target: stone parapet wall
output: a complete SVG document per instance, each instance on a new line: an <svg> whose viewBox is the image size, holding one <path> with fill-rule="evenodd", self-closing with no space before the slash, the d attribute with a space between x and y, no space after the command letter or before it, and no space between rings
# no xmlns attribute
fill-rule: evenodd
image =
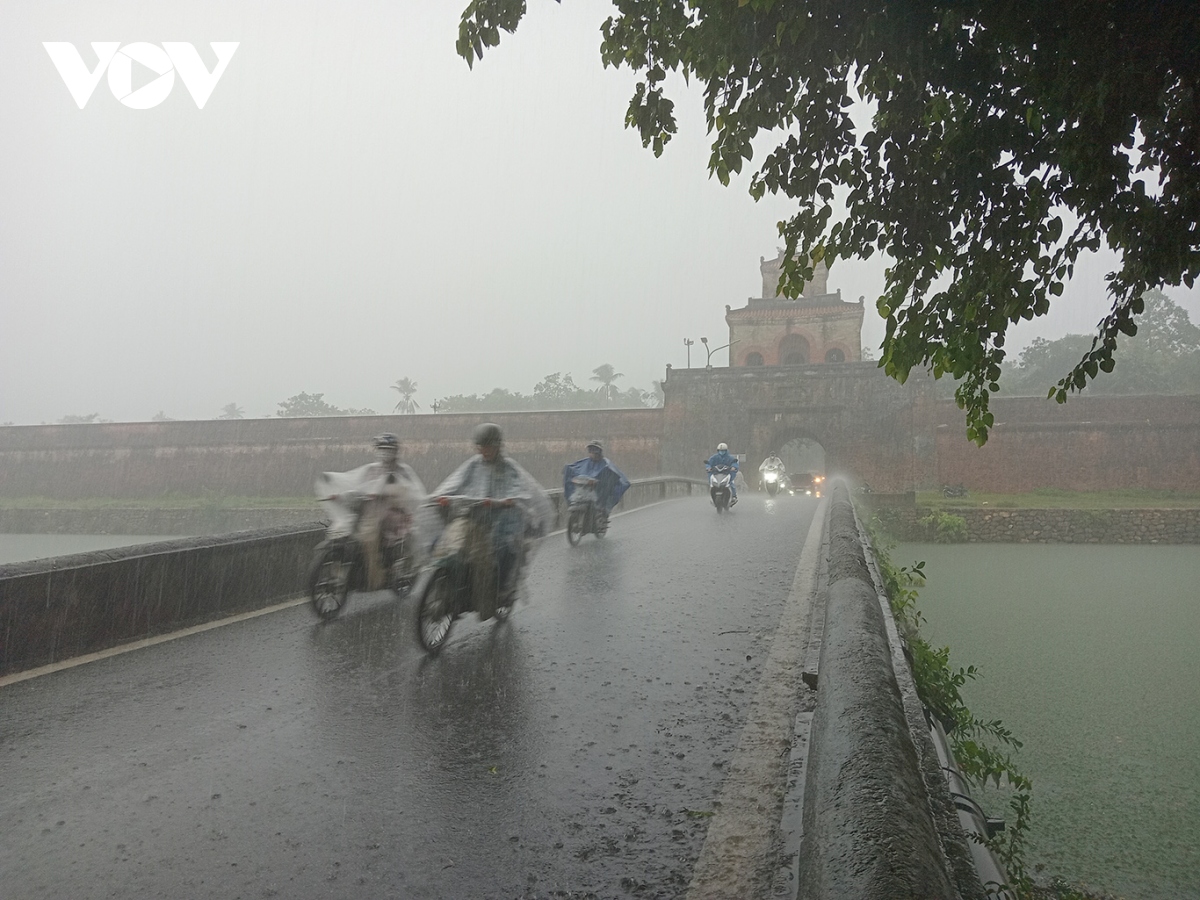
<svg viewBox="0 0 1200 900"><path fill-rule="evenodd" d="M48 664L193 625L269 606L303 591L314 548L323 537L323 529L317 525L233 534L221 537L190 538L0 566L0 676Z"/></svg>
<svg viewBox="0 0 1200 900"><path fill-rule="evenodd" d="M967 542L1024 543L1171 544L1200 544L1200 509L1003 509L951 508L943 512L962 518L966 523ZM900 540L925 541L933 539L933 533L918 521L930 515L931 509L919 507L891 507L876 510L876 514L891 534Z"/></svg>
<svg viewBox="0 0 1200 900"><path fill-rule="evenodd" d="M320 523L310 523L220 536L193 537L0 566L0 677L235 614L261 609L306 592L313 551L325 533ZM704 483L688 479L656 478L635 482L622 499L620 509L631 509L704 490ZM560 528L566 517L561 490L551 492Z"/></svg>

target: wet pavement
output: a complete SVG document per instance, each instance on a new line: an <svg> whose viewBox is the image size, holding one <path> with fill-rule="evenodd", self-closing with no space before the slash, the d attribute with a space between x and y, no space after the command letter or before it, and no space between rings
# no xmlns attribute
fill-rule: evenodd
<svg viewBox="0 0 1200 900"><path fill-rule="evenodd" d="M414 634L414 602L385 593L354 596L338 621L321 625L303 605L0 689L0 895L5 897L336 898L486 898L685 897L787 597L817 500L748 495L731 514L718 518L705 497L669 502L615 517L608 537L570 548L561 533L545 540L529 572L524 598L506 624L460 620L439 658L426 659Z"/></svg>

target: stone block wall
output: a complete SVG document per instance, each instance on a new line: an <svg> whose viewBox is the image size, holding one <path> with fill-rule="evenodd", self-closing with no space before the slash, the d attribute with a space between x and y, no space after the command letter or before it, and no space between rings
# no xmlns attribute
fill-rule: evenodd
<svg viewBox="0 0 1200 900"><path fill-rule="evenodd" d="M586 441L602 439L608 455L631 478L660 475L661 411L650 408L553 412L312 418L0 427L0 496L69 499L94 497L147 498L174 492L194 497L211 493L229 496L307 497L312 494L314 481L321 471L345 471L371 461L370 437L386 430L399 435L402 459L412 465L430 490L475 450L469 435L479 421L494 420L505 429L507 451L548 488L559 484L564 463L586 456Z"/></svg>
<svg viewBox="0 0 1200 900"><path fill-rule="evenodd" d="M1138 397L1072 397L1065 406L1037 398L1015 398L991 401L996 422L986 446L978 447L964 439L963 413L948 402L926 408L928 433L935 434L936 471L931 486L961 484L977 492L1018 493L1044 488L1083 491L1137 489L1200 492L1200 396L1142 396Z"/></svg>

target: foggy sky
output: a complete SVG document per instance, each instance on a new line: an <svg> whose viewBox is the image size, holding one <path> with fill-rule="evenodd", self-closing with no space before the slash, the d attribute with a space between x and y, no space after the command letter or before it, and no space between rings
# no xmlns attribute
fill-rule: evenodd
<svg viewBox="0 0 1200 900"><path fill-rule="evenodd" d="M622 124L634 76L601 68L599 26L610 10L599 0L531 0L528 20L470 71L453 49L463 0L360 2L55 2L0 2L0 420L31 424L95 412L108 419L211 418L234 401L251 417L275 414L278 402L300 392L321 392L333 405L389 412L399 397L387 387L401 376L416 380L423 410L436 397L502 387L527 393L548 372L569 372L584 386L593 368L607 361L626 375L617 385L649 388L667 364L685 365L684 337L693 338L692 365L704 362L699 337L725 344L724 305L741 306L761 289L758 262L778 247L776 222L791 212L786 199L750 200L745 176L726 189L709 178L700 91L673 83L681 133L657 161ZM94 66L89 41L191 41L211 68L210 40L241 43L203 111L179 82L163 105L145 111L122 107L102 79L84 110L77 109L41 42L70 40ZM1090 331L1106 309L1103 260L1083 267L1050 317L1018 329L1009 349L1035 336ZM828 283L846 298L868 297L864 344L877 347L884 330L872 303L883 285L882 262L835 264ZM1200 321L1197 292L1167 291Z"/></svg>

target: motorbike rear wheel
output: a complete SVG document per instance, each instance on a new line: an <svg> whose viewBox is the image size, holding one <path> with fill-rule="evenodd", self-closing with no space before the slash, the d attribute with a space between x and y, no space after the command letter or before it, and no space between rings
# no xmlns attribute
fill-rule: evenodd
<svg viewBox="0 0 1200 900"><path fill-rule="evenodd" d="M420 598L417 610L417 629L419 641L428 654L436 655L444 644L450 633L455 618L454 607L453 586L448 572L444 569L438 569L429 580Z"/></svg>
<svg viewBox="0 0 1200 900"><path fill-rule="evenodd" d="M352 559L347 559L345 548L340 546L329 546L317 559L310 574L309 591L313 609L317 616L323 620L327 621L336 617L347 602L354 563Z"/></svg>
<svg viewBox="0 0 1200 900"><path fill-rule="evenodd" d="M571 546L577 546L583 537L585 518L585 511L580 508L576 508L569 511L566 533L568 541Z"/></svg>

